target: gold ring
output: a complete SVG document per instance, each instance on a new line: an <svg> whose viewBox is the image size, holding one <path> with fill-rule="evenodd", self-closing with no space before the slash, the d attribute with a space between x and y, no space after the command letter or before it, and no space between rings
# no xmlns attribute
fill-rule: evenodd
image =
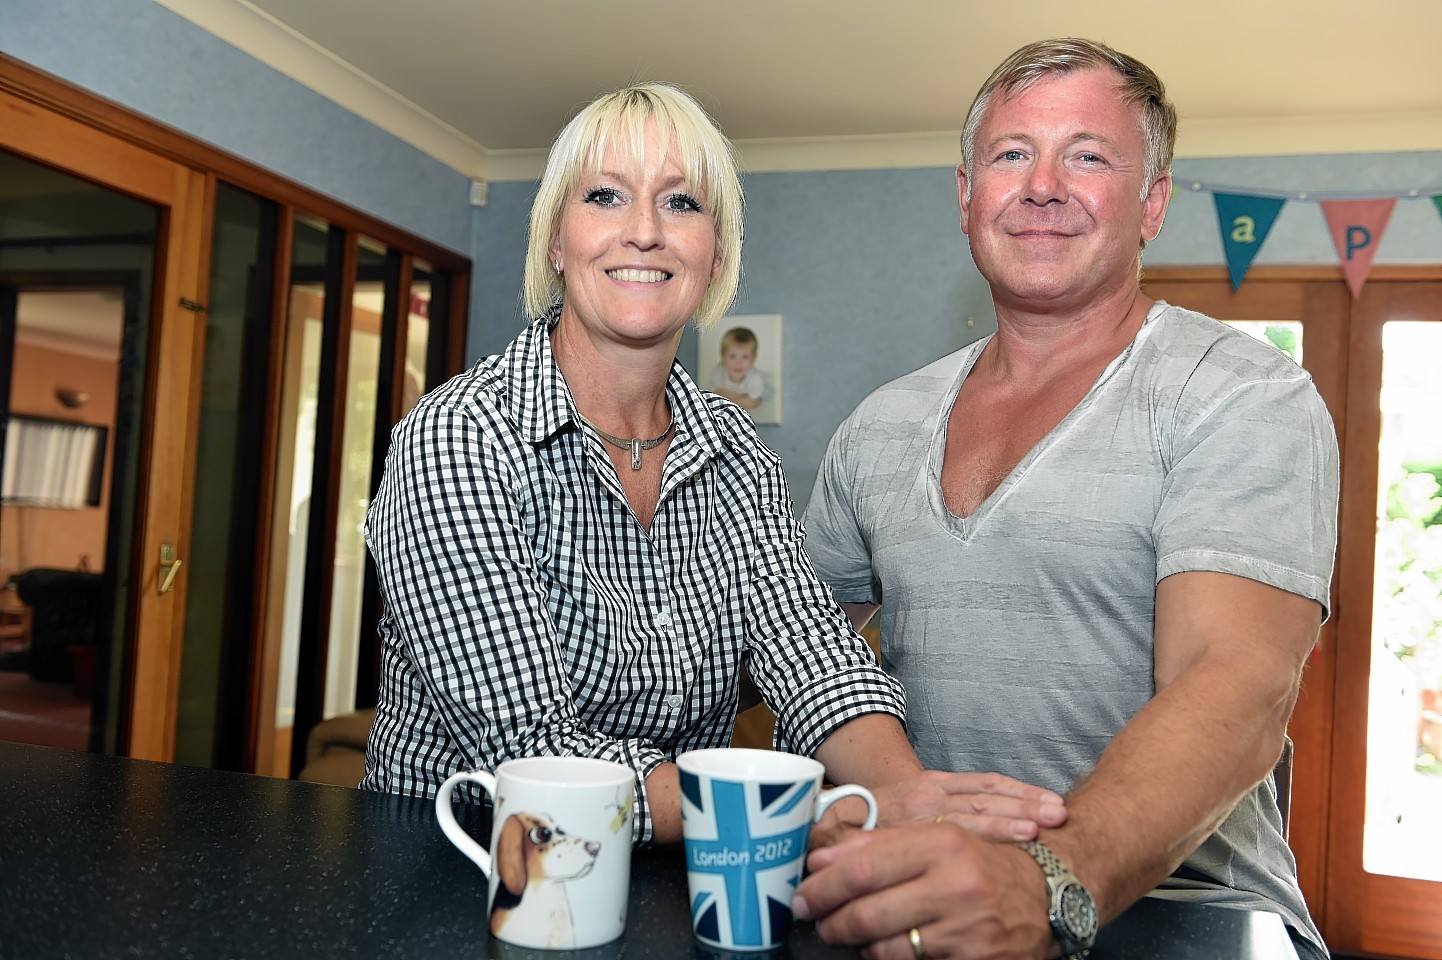
<svg viewBox="0 0 1442 960"><path fill-rule="evenodd" d="M916 960L928 960L928 956L922 944L921 938L918 928L912 927L907 935Z"/></svg>

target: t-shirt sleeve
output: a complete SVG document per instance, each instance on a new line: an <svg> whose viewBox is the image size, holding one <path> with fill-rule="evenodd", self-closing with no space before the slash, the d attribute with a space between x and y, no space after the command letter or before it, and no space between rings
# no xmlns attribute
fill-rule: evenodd
<svg viewBox="0 0 1442 960"><path fill-rule="evenodd" d="M1187 391L1181 393L1174 420L1180 426L1170 434L1163 430L1163 458L1170 461L1153 530L1157 559L1157 580L1182 571L1215 571L1246 577L1316 601L1329 615L1329 590L1337 539L1338 451L1332 420L1310 379L1300 373L1295 379L1248 382L1196 409L1190 409Z"/></svg>
<svg viewBox="0 0 1442 960"><path fill-rule="evenodd" d="M852 422L849 418L833 435L819 469L804 519L807 553L822 580L830 586L838 602L861 603L881 603L880 590L872 571L870 550L856 513L856 473L851 462L849 436Z"/></svg>

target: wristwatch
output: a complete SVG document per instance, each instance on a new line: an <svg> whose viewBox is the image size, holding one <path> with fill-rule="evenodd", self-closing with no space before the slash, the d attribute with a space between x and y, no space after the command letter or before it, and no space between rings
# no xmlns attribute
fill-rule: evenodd
<svg viewBox="0 0 1442 960"><path fill-rule="evenodd" d="M1063 960L1083 960L1093 946L1098 928L1098 916L1092 896L1081 883L1049 848L1036 841L1029 841L1019 845L1042 869L1050 892L1049 921L1053 932L1062 948Z"/></svg>

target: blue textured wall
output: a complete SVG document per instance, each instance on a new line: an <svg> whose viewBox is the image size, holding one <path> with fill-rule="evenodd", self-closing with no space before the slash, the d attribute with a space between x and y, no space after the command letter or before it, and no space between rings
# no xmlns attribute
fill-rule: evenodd
<svg viewBox="0 0 1442 960"><path fill-rule="evenodd" d="M467 356L472 360L500 352L519 331L524 322L521 300L522 280L527 241L528 215L538 185L534 182L502 182L489 185L487 206L474 208L471 249L474 263L470 323L467 344Z"/></svg>
<svg viewBox="0 0 1442 960"><path fill-rule="evenodd" d="M0 51L13 57L459 253L470 253L469 180L462 175L150 0L4 0L0 8Z"/></svg>
<svg viewBox="0 0 1442 960"><path fill-rule="evenodd" d="M949 168L756 174L746 177L747 208L742 287L736 313L780 313L783 317L783 424L760 428L764 440L783 457L798 506L806 502L822 453L836 426L871 389L993 330L995 324L986 287L972 263L958 221L954 174Z"/></svg>

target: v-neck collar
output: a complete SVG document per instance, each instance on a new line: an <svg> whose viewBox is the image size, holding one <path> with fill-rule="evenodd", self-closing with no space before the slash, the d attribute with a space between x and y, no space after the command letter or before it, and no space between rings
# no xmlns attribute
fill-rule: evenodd
<svg viewBox="0 0 1442 960"><path fill-rule="evenodd" d="M1170 306L1159 299L1152 305L1139 331L1122 351L1110 361L1084 395L1063 418L1032 447L975 509L965 517L956 516L945 503L941 480L949 421L961 387L994 334L973 345L971 354L961 366L936 415L927 458L927 493L933 515L958 540L969 543L985 525L988 518L1000 509L1012 493L1025 479L1030 470L1093 406L1093 398L1104 389L1150 335L1155 321Z"/></svg>

